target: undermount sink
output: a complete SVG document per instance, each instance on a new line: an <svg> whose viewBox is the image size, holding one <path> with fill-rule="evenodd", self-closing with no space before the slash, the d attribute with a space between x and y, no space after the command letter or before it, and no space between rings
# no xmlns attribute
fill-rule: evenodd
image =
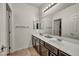
<svg viewBox="0 0 79 59"><path fill-rule="evenodd" d="M62 39L57 39L58 41L62 41Z"/></svg>
<svg viewBox="0 0 79 59"><path fill-rule="evenodd" d="M56 38L49 35L45 35L44 37L49 39L50 40L58 41L61 42L63 40L60 38Z"/></svg>
<svg viewBox="0 0 79 59"><path fill-rule="evenodd" d="M50 39L56 41L61 42L62 40L63 39L56 38L54 38Z"/></svg>
<svg viewBox="0 0 79 59"><path fill-rule="evenodd" d="M53 38L53 37L46 35L48 36L44 36L44 37L49 38Z"/></svg>

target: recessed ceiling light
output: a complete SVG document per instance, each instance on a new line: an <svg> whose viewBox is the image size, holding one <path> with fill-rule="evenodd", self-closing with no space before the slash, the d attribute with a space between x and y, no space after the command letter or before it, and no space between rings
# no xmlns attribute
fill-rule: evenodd
<svg viewBox="0 0 79 59"><path fill-rule="evenodd" d="M54 3L51 3L52 6Z"/></svg>
<svg viewBox="0 0 79 59"><path fill-rule="evenodd" d="M52 5L50 4L47 6L50 7Z"/></svg>

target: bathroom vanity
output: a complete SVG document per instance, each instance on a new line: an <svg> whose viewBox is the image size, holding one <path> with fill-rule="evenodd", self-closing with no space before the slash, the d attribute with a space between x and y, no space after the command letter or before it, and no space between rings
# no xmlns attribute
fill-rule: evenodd
<svg viewBox="0 0 79 59"><path fill-rule="evenodd" d="M42 36L38 34L32 34L32 44L33 46L36 50L41 56L79 56L79 44L77 43L72 42L68 41L70 38L64 38L62 39L67 39L67 41L65 40L59 41L55 39L57 37L53 36L53 38L47 38L44 36ZM55 38L54 39L54 37L55 37ZM78 42L78 41L77 40L77 42Z"/></svg>

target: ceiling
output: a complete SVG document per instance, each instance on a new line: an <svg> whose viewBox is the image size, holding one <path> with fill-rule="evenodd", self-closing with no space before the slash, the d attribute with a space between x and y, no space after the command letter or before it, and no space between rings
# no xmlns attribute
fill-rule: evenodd
<svg viewBox="0 0 79 59"><path fill-rule="evenodd" d="M58 4L54 6L44 13L43 12L43 16L52 15L66 8L75 4L77 3L58 3Z"/></svg>
<svg viewBox="0 0 79 59"><path fill-rule="evenodd" d="M40 8L38 7L42 7L50 3L27 3L32 6Z"/></svg>

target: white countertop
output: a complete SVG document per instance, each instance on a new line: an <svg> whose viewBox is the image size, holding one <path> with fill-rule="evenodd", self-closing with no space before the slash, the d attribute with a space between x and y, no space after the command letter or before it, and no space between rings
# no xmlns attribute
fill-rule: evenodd
<svg viewBox="0 0 79 59"><path fill-rule="evenodd" d="M68 54L74 56L79 56L79 40L75 40L74 38L74 40L70 38L60 37L56 36L52 36L55 38L45 38L45 37L38 34L31 34L46 42L53 46L54 46L59 49ZM61 42L57 41L56 38L61 38L63 40Z"/></svg>

